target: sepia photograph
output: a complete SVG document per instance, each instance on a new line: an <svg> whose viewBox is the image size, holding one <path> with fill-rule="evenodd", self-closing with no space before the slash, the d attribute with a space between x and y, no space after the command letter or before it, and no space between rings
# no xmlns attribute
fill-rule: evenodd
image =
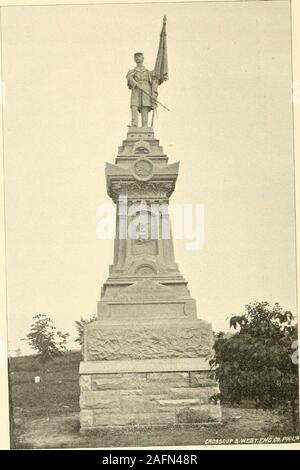
<svg viewBox="0 0 300 470"><path fill-rule="evenodd" d="M299 444L299 391L294 107L297 83L293 70L292 11L290 0L220 1L19 5L1 5L1 72L5 282L3 292L7 330L7 406L9 410L10 449L169 448Z"/></svg>

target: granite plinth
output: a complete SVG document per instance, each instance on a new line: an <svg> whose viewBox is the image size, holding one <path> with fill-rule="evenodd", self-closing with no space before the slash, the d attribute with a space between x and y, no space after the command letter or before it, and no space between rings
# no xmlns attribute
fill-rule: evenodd
<svg viewBox="0 0 300 470"><path fill-rule="evenodd" d="M81 396L80 400L81 414L81 431L93 430L107 426L158 425L172 425L188 423L219 423L221 418L220 406L211 399L220 391L209 368L208 363L205 359L183 359L179 360L169 359L159 360L101 361L89 361L81 363L80 374L80 382Z"/></svg>

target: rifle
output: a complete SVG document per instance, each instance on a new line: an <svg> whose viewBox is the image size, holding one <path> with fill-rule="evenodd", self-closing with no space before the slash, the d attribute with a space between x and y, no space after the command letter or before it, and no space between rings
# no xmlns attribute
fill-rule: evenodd
<svg viewBox="0 0 300 470"><path fill-rule="evenodd" d="M137 84L134 86L136 86L143 92L148 96L154 101L165 109L169 111L170 111L170 109L164 105L150 94L151 93L146 92L141 85Z"/></svg>

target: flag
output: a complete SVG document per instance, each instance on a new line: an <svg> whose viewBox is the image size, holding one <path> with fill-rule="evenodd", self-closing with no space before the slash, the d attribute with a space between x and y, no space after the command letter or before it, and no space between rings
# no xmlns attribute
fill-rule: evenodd
<svg viewBox="0 0 300 470"><path fill-rule="evenodd" d="M158 51L154 69L154 73L155 77L159 84L164 83L162 82L168 80L168 66L167 53L166 30L166 16L164 16L162 30L160 35L160 39Z"/></svg>

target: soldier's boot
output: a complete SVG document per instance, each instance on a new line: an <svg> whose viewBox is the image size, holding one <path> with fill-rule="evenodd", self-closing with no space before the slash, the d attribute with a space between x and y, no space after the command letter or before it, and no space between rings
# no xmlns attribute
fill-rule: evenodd
<svg viewBox="0 0 300 470"><path fill-rule="evenodd" d="M132 117L131 121L131 125L135 127L138 126L138 107L136 106L131 106L131 113Z"/></svg>

